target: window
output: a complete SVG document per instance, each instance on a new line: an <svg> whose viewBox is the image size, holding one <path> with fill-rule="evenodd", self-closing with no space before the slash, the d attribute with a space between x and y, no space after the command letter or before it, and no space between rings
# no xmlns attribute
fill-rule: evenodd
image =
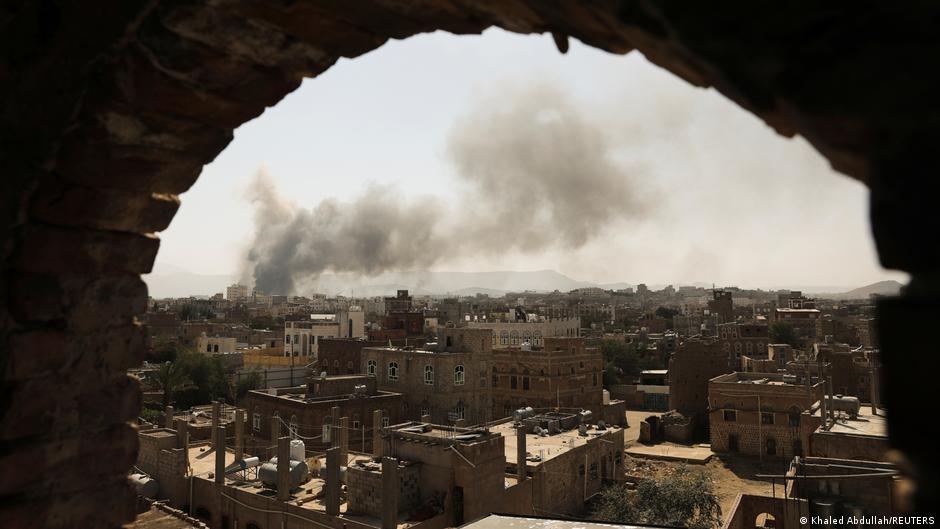
<svg viewBox="0 0 940 529"><path fill-rule="evenodd" d="M358 429L361 427L361 423L360 418L358 414L354 414L353 418L352 427L354 429Z"/></svg>
<svg viewBox="0 0 940 529"><path fill-rule="evenodd" d="M596 480L598 477L598 466L596 462L590 464L589 471L589 478L592 480Z"/></svg>
<svg viewBox="0 0 940 529"><path fill-rule="evenodd" d="M517 331L512 331L510 334L511 341L511 345L518 345L519 341L519 335Z"/></svg>
<svg viewBox="0 0 940 529"><path fill-rule="evenodd" d="M514 376L510 376L510 389L517 389L518 385L517 381L517 377L513 375Z"/></svg>
<svg viewBox="0 0 940 529"><path fill-rule="evenodd" d="M774 414L771 412L761 412L761 423L765 425L774 425Z"/></svg>
<svg viewBox="0 0 940 529"><path fill-rule="evenodd" d="M456 406L454 412L456 419L460 420L465 419L465 407L463 401L459 401Z"/></svg>
<svg viewBox="0 0 940 529"><path fill-rule="evenodd" d="M509 335L508 331L502 331L500 334L500 344L503 345L508 345L509 343Z"/></svg>
<svg viewBox="0 0 940 529"><path fill-rule="evenodd" d="M593 386L597 386L598 384L598 377L597 373L593 373L592 376L592 380Z"/></svg>
<svg viewBox="0 0 940 529"><path fill-rule="evenodd" d="M382 427L388 427L390 424L390 419L388 416L384 416L383 414L382 421Z"/></svg>
<svg viewBox="0 0 940 529"><path fill-rule="evenodd" d="M527 390L526 391L530 389L530 380L528 376L524 376L526 377L522 377L523 389L523 390Z"/></svg>
<svg viewBox="0 0 940 529"><path fill-rule="evenodd" d="M499 376L494 374L492 377L492 387L498 387L499 377Z"/></svg>
<svg viewBox="0 0 940 529"><path fill-rule="evenodd" d="M347 361L347 365L346 366L347 370L347 374L352 374L353 372L353 362L351 361Z"/></svg>
<svg viewBox="0 0 940 529"><path fill-rule="evenodd" d="M371 375L375 375L376 373L376 367L377 365L375 360L368 360L367 365L367 374Z"/></svg>
<svg viewBox="0 0 940 529"><path fill-rule="evenodd" d="M286 336L285 334L285 344L291 344L291 337L288 333Z"/></svg>
<svg viewBox="0 0 940 529"><path fill-rule="evenodd" d="M252 422L253 430L258 431L260 431L261 427L261 415L258 413L254 413L252 417Z"/></svg>
<svg viewBox="0 0 940 529"><path fill-rule="evenodd" d="M427 385L434 385L434 373L433 366L427 364L424 369L424 383Z"/></svg>
<svg viewBox="0 0 940 529"><path fill-rule="evenodd" d="M723 417L725 422L736 422L736 410L724 410L723 413Z"/></svg>
<svg viewBox="0 0 940 529"><path fill-rule="evenodd" d="M766 454L772 456L776 455L776 441L771 438L766 440Z"/></svg>
<svg viewBox="0 0 940 529"><path fill-rule="evenodd" d="M585 474L585 467L582 463L578 468L578 475L580 476L584 476Z"/></svg>
<svg viewBox="0 0 940 529"><path fill-rule="evenodd" d="M420 409L420 413L422 417L424 416L428 416L431 414L431 410L430 406L426 405L422 405Z"/></svg>
<svg viewBox="0 0 940 529"><path fill-rule="evenodd" d="M454 369L454 385L463 385L465 379L464 366L458 364Z"/></svg>
<svg viewBox="0 0 940 529"><path fill-rule="evenodd" d="M533 335L533 342L532 344L536 346L540 346L541 344L541 335L540 331L535 331Z"/></svg>
<svg viewBox="0 0 940 529"><path fill-rule="evenodd" d="M788 423L790 427L800 427L800 415L801 417L800 410L792 407L788 415Z"/></svg>
<svg viewBox="0 0 940 529"><path fill-rule="evenodd" d="M397 381L398 379L398 362L389 362L387 370L387 376L388 380Z"/></svg>
<svg viewBox="0 0 940 529"><path fill-rule="evenodd" d="M498 337L496 333L493 333L492 338L492 345L494 346L498 345L497 344Z"/></svg>

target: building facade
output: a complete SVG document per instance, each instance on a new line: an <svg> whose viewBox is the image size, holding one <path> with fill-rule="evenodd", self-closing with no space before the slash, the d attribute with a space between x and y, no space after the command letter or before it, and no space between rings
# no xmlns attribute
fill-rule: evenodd
<svg viewBox="0 0 940 529"><path fill-rule="evenodd" d="M488 329L492 331L492 349L503 349L511 347L518 347L527 342L534 346L542 346L545 339L552 337L580 337L580 317L568 318L544 319L540 321L473 321L466 323L470 329Z"/></svg>

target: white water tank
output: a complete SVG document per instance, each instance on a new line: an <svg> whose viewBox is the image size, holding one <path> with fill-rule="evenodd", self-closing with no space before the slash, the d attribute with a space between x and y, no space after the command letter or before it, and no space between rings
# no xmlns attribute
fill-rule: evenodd
<svg viewBox="0 0 940 529"><path fill-rule="evenodd" d="M305 461L305 443L299 439L295 439L290 442L290 459L293 461Z"/></svg>

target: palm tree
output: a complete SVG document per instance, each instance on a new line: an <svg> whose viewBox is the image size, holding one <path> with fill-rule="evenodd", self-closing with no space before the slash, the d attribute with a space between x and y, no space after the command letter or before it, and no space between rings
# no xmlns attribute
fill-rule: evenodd
<svg viewBox="0 0 940 529"><path fill-rule="evenodd" d="M165 362L156 370L150 373L150 377L153 382L163 390L163 405L164 409L170 405L174 394L192 384L190 377L182 362Z"/></svg>

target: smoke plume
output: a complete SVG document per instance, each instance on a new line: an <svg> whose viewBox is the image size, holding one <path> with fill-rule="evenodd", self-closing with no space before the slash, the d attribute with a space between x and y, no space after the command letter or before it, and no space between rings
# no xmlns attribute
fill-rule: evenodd
<svg viewBox="0 0 940 529"><path fill-rule="evenodd" d="M638 190L637 179L642 170L615 160L605 133L559 90L544 86L480 101L466 116L456 122L447 145L447 155L456 170L458 184L454 186L452 206L432 201L407 201L391 185L367 187L354 201L322 200L314 209L305 209L279 197L271 178L260 170L249 194L255 206L256 233L247 259L257 288L267 293L288 294L325 272L346 272L370 277L384 272L425 269L441 261L462 256L514 252L530 253L556 247L577 250L613 224L642 214L644 198Z"/></svg>

